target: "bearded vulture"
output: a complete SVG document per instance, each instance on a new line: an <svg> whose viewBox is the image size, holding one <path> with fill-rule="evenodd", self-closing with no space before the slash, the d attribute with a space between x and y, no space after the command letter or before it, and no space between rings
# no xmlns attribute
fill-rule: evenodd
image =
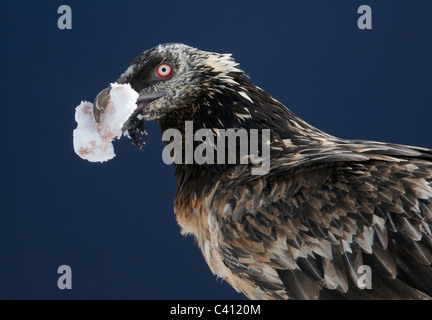
<svg viewBox="0 0 432 320"><path fill-rule="evenodd" d="M251 299L431 299L432 295L432 186L432 149L370 141L341 139L326 133L306 123L265 91L253 84L230 55L202 51L186 45L172 43L157 46L136 57L116 82L129 85L139 94L136 110L122 128L139 147L144 133L144 122L150 120L157 122L162 130L177 129L185 141L185 123L193 122L193 131L208 129L215 135L222 129L269 130L269 172L259 175L250 172L259 165L252 162L174 163L177 188L174 203L176 218L183 234L193 234L211 271ZM106 88L97 98L94 105L95 119L103 112L109 92ZM366 275L371 278L368 286L360 280ZM260 149L266 146L260 141ZM183 156L186 150L182 143Z"/></svg>

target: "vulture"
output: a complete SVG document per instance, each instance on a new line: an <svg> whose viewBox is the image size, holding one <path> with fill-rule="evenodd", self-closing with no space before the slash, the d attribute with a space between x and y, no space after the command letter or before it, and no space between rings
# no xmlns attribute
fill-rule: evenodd
<svg viewBox="0 0 432 320"><path fill-rule="evenodd" d="M252 299L432 299L432 149L371 141L342 139L326 133L305 122L268 93L252 83L230 55L203 51L183 44L167 43L147 50L133 60L116 82L129 85L139 94L134 111L122 128L137 146L142 146L146 121L156 121L164 133L170 129L179 131L181 156L174 164L176 181L174 209L182 234L194 236L206 262L213 273L227 282L237 291ZM268 170L261 174L252 174L260 165L249 156L246 160L237 153L229 160L226 155L217 161L202 163L187 161L187 123L193 123L193 133L205 128L216 140L221 130L268 132L269 139L258 139L257 146L259 156L268 150ZM93 107L96 120L102 114L110 93L108 87L98 95ZM241 151L246 141L234 139L234 150ZM211 137L192 141L192 150Z"/></svg>

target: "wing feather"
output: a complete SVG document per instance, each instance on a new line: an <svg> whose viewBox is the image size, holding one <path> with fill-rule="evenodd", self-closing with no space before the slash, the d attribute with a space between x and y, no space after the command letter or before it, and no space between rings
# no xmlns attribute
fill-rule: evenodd
<svg viewBox="0 0 432 320"><path fill-rule="evenodd" d="M216 211L217 223L222 226L218 239L218 246L223 249L222 259L237 280L249 284L242 287L255 288L244 293L250 298L271 297L275 298L314 299L323 298L420 299L432 297L432 238L431 234L432 218L432 170L431 153L425 149L373 143L367 148L363 141L361 149L357 142L350 145L358 148L356 152L331 153L318 155L310 154L294 163L288 157L284 164L279 158L269 174L262 177L253 177L237 171L236 179L225 178L218 193L214 195L211 207L225 209ZM359 267L365 264L371 265L373 276L373 289L362 289L358 287Z"/></svg>

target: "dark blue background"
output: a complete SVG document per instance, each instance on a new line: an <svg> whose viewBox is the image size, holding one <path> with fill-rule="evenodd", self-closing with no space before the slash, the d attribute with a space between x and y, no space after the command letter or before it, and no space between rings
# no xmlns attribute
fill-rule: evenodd
<svg viewBox="0 0 432 320"><path fill-rule="evenodd" d="M159 43L181 42L209 51L231 53L256 84L266 90L309 123L338 137L377 140L432 148L432 84L431 1L238 1L10 1L3 3L0 14L1 36L1 106L0 129L1 138L0 207L0 299L243 299L243 296L212 275L193 239L181 236L173 212L175 185L172 167L165 165L161 158L162 145L159 128L153 123L149 124L149 142L143 153L136 150L126 138L115 143L116 158L104 164L94 164L83 160L74 154L72 139L75 107L83 100L92 101L99 91L116 80L135 56ZM363 4L371 5L373 12L373 30L357 29L357 8ZM73 289L61 291L57 287L57 268L63 264L71 266L73 273ZM70 5L73 12L73 30L59 30L57 8L62 4Z"/></svg>

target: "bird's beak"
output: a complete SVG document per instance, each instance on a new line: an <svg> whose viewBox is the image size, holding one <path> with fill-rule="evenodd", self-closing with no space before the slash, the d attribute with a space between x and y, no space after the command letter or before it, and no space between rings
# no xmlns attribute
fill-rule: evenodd
<svg viewBox="0 0 432 320"><path fill-rule="evenodd" d="M100 92L96 97L94 103L93 107L93 111L94 117L97 123L100 123L100 118L110 100L110 93L111 87L108 87Z"/></svg>
<svg viewBox="0 0 432 320"><path fill-rule="evenodd" d="M135 126L140 122L142 121L142 118L137 117L145 107L150 103L162 97L168 93L164 92L155 92L157 93L143 94L138 97L138 98L136 103L137 107L133 113L129 118L129 119L124 123L122 131L126 131Z"/></svg>
<svg viewBox="0 0 432 320"><path fill-rule="evenodd" d="M96 97L94 103L93 107L93 111L94 117L97 123L100 123L100 119L102 114L105 110L110 100L110 93L111 87L108 87L100 92ZM136 102L137 107L125 125L125 129L130 125L131 119L135 118L149 103L160 98L166 94L166 92L155 92L157 93L144 94L139 96Z"/></svg>
<svg viewBox="0 0 432 320"><path fill-rule="evenodd" d="M135 114L136 114L146 107L149 103L162 97L167 94L165 93L167 92L155 92L157 93L152 93L148 94L140 95L137 100L136 105L137 103L137 108L134 113Z"/></svg>

